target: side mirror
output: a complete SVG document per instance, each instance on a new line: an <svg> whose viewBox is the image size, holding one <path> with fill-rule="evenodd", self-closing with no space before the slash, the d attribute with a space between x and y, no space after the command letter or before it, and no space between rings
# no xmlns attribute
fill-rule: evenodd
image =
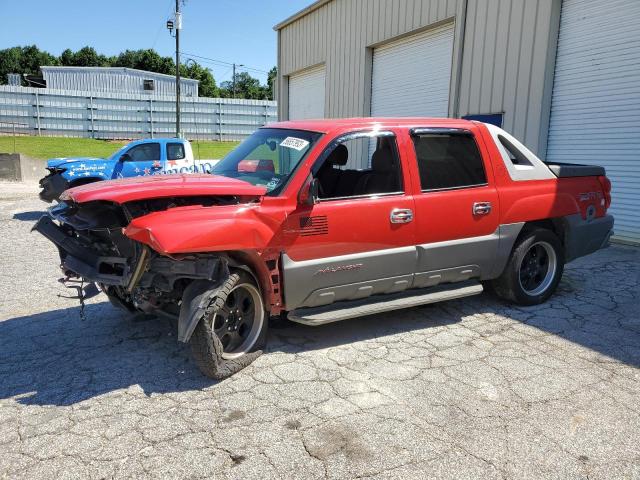
<svg viewBox="0 0 640 480"><path fill-rule="evenodd" d="M124 153L119 159L120 162L131 161L131 157L128 153Z"/></svg>
<svg viewBox="0 0 640 480"><path fill-rule="evenodd" d="M304 184L298 195L298 204L300 205L311 206L319 202L319 181L315 178L310 175Z"/></svg>

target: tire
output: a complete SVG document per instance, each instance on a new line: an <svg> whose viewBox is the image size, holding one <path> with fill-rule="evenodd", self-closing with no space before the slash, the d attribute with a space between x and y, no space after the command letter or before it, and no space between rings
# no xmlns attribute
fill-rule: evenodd
<svg viewBox="0 0 640 480"><path fill-rule="evenodd" d="M563 246L557 236L551 231L540 228L535 228L522 233L511 253L505 269L499 278L491 282L492 289L499 297L519 305L528 306L537 305L543 303L555 292L563 273L565 259Z"/></svg>
<svg viewBox="0 0 640 480"><path fill-rule="evenodd" d="M215 293L200 319L190 340L193 357L198 367L204 375L213 379L220 380L228 377L246 367L262 354L261 349L265 346L268 327L268 317L260 289L250 275L243 271L237 271L229 275L225 281L215 288ZM251 322L246 322L251 314Z"/></svg>

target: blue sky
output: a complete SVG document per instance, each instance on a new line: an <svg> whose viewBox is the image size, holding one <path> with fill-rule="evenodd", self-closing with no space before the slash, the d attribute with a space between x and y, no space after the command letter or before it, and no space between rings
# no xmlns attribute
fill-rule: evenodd
<svg viewBox="0 0 640 480"><path fill-rule="evenodd" d="M174 41L164 26L175 5L174 0L0 0L0 17L3 25L0 29L0 49L33 44L56 55L68 48L76 50L86 45L92 46L100 53L112 55L127 49L154 48L162 55L174 55ZM186 0L183 10L183 29L181 33L181 51L224 61L240 63L258 70L267 71L276 64L276 33L271 28L277 23L310 4L314 0ZM231 75L230 67L197 60L211 69L217 82L228 80ZM266 75L254 70L247 71L265 82Z"/></svg>

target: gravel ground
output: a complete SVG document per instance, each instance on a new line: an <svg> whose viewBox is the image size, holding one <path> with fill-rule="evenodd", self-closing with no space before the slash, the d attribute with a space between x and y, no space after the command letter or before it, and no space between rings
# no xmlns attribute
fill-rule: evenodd
<svg viewBox="0 0 640 480"><path fill-rule="evenodd" d="M38 234L28 231L46 206L37 199L35 186L0 183L0 336L0 478L210 477L247 479L252 478L640 478L640 250L618 245L568 265L558 294L547 304L531 308L512 308L487 295L313 328L294 325L271 331L268 352L233 378L217 383L204 379L192 364L188 348L175 342L176 327L166 320L133 323L99 296L87 305L88 320L80 321L77 301L57 297L68 292L57 283L56 249Z"/></svg>

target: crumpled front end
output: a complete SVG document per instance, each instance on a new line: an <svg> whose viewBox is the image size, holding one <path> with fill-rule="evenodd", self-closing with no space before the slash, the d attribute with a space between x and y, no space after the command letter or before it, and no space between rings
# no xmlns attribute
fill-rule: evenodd
<svg viewBox="0 0 640 480"><path fill-rule="evenodd" d="M163 255L146 245L127 236L124 231L133 219L157 212L190 204L214 206L236 202L237 199L222 197L183 197L170 199L158 199L132 202L122 205L106 201L95 201L83 203L63 202L49 210L49 214L42 217L33 228L54 243L59 250L60 264L64 277L61 281L72 288L85 284L97 284L113 303L132 311L154 312L159 311L172 315L179 315L181 297L192 280L214 280L226 271L226 261L220 254L189 254L169 256ZM85 298L79 289L78 296L81 300Z"/></svg>
<svg viewBox="0 0 640 480"><path fill-rule="evenodd" d="M95 202L91 204L74 204L62 203L50 209L49 215L42 216L33 228L55 244L59 250L62 270L67 276L83 278L87 281L106 285L125 286L129 284L135 265L135 260L142 255L142 247L123 235L122 230L128 222L123 211L119 206L105 202Z"/></svg>
<svg viewBox="0 0 640 480"><path fill-rule="evenodd" d="M54 200L58 200L63 192L69 188L69 183L63 176L65 169L63 168L57 168L52 167L48 168L50 173L38 181L41 189L39 196L42 200L50 203Z"/></svg>

